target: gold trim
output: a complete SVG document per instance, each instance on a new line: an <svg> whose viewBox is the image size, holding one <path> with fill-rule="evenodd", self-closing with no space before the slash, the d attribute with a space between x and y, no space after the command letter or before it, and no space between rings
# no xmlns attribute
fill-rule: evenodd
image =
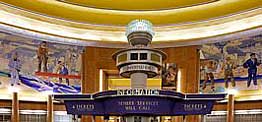
<svg viewBox="0 0 262 122"><path fill-rule="evenodd" d="M0 4L0 23L10 26L10 27L24 29L24 30L38 33L67 39L73 39L83 41L88 43L93 46L120 47L125 47L127 42L124 33L126 27L120 26L96 25L90 24L71 21L62 19L54 18L49 16L41 15L12 7L5 4ZM240 32L256 28L260 28L262 25L262 8L258 8L253 10L247 11L243 13L236 14L226 17L208 20L195 23L190 23L173 25L163 26L158 25L153 28L157 32L153 43L157 45L156 47L162 47L175 46L187 43L188 44L196 44L201 39L205 39L233 33Z"/></svg>
<svg viewBox="0 0 262 122"><path fill-rule="evenodd" d="M92 41L88 39L84 39L68 37L65 37L66 33L65 35L59 35L51 33L48 33L48 31L40 30L29 29L25 28L27 26L16 26L8 24L10 25L8 26L12 26L16 28L20 28L25 30L29 30L34 32L41 33L48 35L51 35L63 38L66 38L80 40L92 43L94 47L95 46L106 46L102 43L108 43L107 46L108 47L125 47L126 43L120 43L120 41L115 41L117 40L112 41L108 40L92 40ZM185 44L185 42L187 42L196 44L196 43L200 41L197 39L201 39L208 38L210 37L203 37L205 38L200 38L181 40L165 40L154 42L154 44L159 45L155 47L169 47L173 45L169 45L171 44L175 44L173 46L182 46L178 43ZM124 35L124 32L118 32L121 33L116 35ZM257 26L259 27L254 27L253 29L255 28L259 28L262 26ZM240 30L241 31L237 31L238 32L241 32L245 30ZM106 31L105 34L111 32ZM229 33L225 33L221 35L225 35ZM122 40L122 42L127 42L124 40ZM231 32L231 33L235 33L236 31ZM176 35L174 36L178 36L180 35ZM96 32L95 29L94 32ZM9 18L11 17L6 17ZM247 30L249 29L244 29ZM192 33L194 32L189 32ZM212 36L215 37L217 36ZM118 46L121 45L123 46ZM1 15L1 11L0 13ZM254 18L256 18L255 16ZM5 22L4 24L6 24ZM249 28L251 29L253 28ZM259 22L259 19L258 20ZM165 46L166 45L168 46Z"/></svg>
<svg viewBox="0 0 262 122"><path fill-rule="evenodd" d="M220 0L220 1L208 4L184 8L167 10L157 11L129 11L111 10L107 10L91 8L82 7L63 3L54 0L54 1L39 0L35 1L29 0L21 0L17 1L9 0L0 0L4 3L21 8L25 10L29 10L34 12L39 13L53 17L61 18L72 21L79 22L96 24L103 25L125 25L129 22L134 19L146 19L151 21L155 25L167 25L181 23L197 22L214 18L222 17L236 13L242 12L256 8L260 8L260 4L258 1L254 0L247 2L244 0L236 0L232 1L224 0Z"/></svg>
<svg viewBox="0 0 262 122"><path fill-rule="evenodd" d="M68 4L84 7L97 9L112 10L128 11L158 11L167 10L178 9L190 7L202 5L208 4L220 1L221 0L207 0L206 2L202 2L188 5L183 5L175 7L163 8L158 7L160 8L143 9L139 9L123 8L124 9L117 8L101 7L96 6L86 5L79 3L72 2L67 0L56 0L56 1ZM162 3L167 3L167 1L160 0L164 2Z"/></svg>

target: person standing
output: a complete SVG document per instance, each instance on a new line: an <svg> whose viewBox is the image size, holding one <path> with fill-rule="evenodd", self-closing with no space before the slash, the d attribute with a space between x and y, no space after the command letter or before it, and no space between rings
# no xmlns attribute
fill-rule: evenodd
<svg viewBox="0 0 262 122"><path fill-rule="evenodd" d="M65 64L67 67L70 73L73 73L71 72L74 64L73 62L75 61L73 61L76 55L75 56L74 51L71 47L70 49L67 49L65 53L64 60L65 60Z"/></svg>
<svg viewBox="0 0 262 122"><path fill-rule="evenodd" d="M228 82L230 79L232 87L235 87L236 84L235 83L233 72L233 69L235 69L235 67L234 63L231 59L230 57L227 57L222 67L223 71L224 69L224 74L225 88L228 88Z"/></svg>
<svg viewBox="0 0 262 122"><path fill-rule="evenodd" d="M62 61L58 61L58 64L56 68L55 73L57 73L61 75L68 75L69 74L68 70L65 65ZM66 82L68 86L70 85L69 80L70 79L66 78ZM59 83L62 84L62 77L59 77Z"/></svg>
<svg viewBox="0 0 262 122"><path fill-rule="evenodd" d="M43 41L40 45L37 52L38 64L38 72L41 72L42 65L43 63L43 71L46 72L47 72L47 65L48 55L48 51L47 42Z"/></svg>
<svg viewBox="0 0 262 122"><path fill-rule="evenodd" d="M204 68L204 73L205 71L204 77L204 81L202 87L203 91L206 87L206 84L209 79L210 79L211 83L211 90L214 91L215 91L214 76L213 72L215 72L216 68L216 67L213 61L208 61L208 62Z"/></svg>
<svg viewBox="0 0 262 122"><path fill-rule="evenodd" d="M260 64L260 61L259 63L256 57L256 54L255 53L251 53L250 55L250 59L247 60L243 65L244 68L248 68L248 76L247 87L250 87L251 83L252 78L253 80L253 84L254 82L255 87L257 87L257 66L261 65Z"/></svg>
<svg viewBox="0 0 262 122"><path fill-rule="evenodd" d="M20 85L19 74L20 71L22 66L21 62L18 58L18 55L16 51L12 56L12 57L9 61L8 67L9 67L11 78L11 86L14 86L15 84Z"/></svg>

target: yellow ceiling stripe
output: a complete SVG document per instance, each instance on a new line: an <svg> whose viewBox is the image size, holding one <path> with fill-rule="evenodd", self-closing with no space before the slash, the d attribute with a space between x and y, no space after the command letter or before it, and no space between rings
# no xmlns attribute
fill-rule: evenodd
<svg viewBox="0 0 262 122"><path fill-rule="evenodd" d="M97 24L120 25L126 25L130 20L137 19L147 19L151 21L156 25L162 25L180 23L190 22L194 22L206 20L211 18L215 18L236 13L256 8L260 7L262 3L260 0L222 0L213 3L184 8L167 10L143 11L130 11L110 10L98 9L79 6L65 3L54 0L33 0L35 1L29 0L0 0L5 3L21 8L35 12L55 17L74 21L90 23Z"/></svg>

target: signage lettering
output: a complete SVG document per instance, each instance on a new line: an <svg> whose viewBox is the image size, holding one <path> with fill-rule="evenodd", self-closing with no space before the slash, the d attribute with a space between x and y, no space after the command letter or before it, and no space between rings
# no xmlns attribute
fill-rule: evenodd
<svg viewBox="0 0 262 122"><path fill-rule="evenodd" d="M100 115L98 116L105 115L116 116L128 114L144 114L161 115L159 116L166 115L170 116L177 115L201 115L208 114L212 111L212 107L216 100L205 100L207 99L201 100L202 99L197 100L183 99L186 98L190 98L191 96L187 97L182 94L176 94L172 92L163 91L155 89L121 89L123 90L107 91L110 93L104 93L100 95L95 95L94 99L80 100L65 100L66 108L69 114L84 115ZM225 96L214 94L214 98L221 98ZM200 93L199 98L205 98L211 96L201 95ZM108 98L104 97L99 97L103 95L108 95Z"/></svg>
<svg viewBox="0 0 262 122"><path fill-rule="evenodd" d="M154 89L125 89L123 90L118 90L117 93L118 96L131 95L129 96L134 95L159 95L159 94L158 90Z"/></svg>
<svg viewBox="0 0 262 122"><path fill-rule="evenodd" d="M144 64L132 64L134 65L130 65L123 67L122 71L123 69L123 71L138 70L142 70L155 71L157 68L153 66Z"/></svg>
<svg viewBox="0 0 262 122"><path fill-rule="evenodd" d="M184 110L187 111L199 111L203 109L206 109L207 107L207 105L203 104L184 104Z"/></svg>
<svg viewBox="0 0 262 122"><path fill-rule="evenodd" d="M155 107L159 105L159 101L144 101L138 100L140 101L133 101L129 100L127 101L118 101L118 105L121 107L125 107L123 108L127 111L140 110L141 110L145 111L146 109L146 111L151 110L152 107Z"/></svg>
<svg viewBox="0 0 262 122"><path fill-rule="evenodd" d="M86 111L91 111L95 109L95 106L92 104L75 104L77 105L73 105L72 108L75 109L80 110L78 111L88 110Z"/></svg>

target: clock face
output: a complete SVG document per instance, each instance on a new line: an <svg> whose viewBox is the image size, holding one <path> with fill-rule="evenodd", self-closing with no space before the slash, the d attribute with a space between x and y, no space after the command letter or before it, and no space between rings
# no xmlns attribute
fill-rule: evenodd
<svg viewBox="0 0 262 122"><path fill-rule="evenodd" d="M131 21L128 25L127 27L126 34L127 36L132 33L135 32L147 32L153 36L154 34L153 28L152 27L152 23L146 20L133 20L135 21Z"/></svg>

